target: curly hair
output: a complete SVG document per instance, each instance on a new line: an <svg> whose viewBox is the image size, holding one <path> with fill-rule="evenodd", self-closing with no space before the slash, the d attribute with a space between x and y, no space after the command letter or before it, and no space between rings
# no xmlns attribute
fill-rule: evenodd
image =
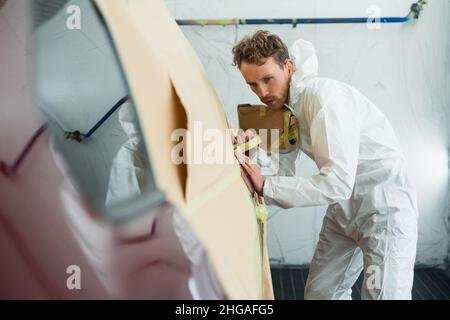
<svg viewBox="0 0 450 320"><path fill-rule="evenodd" d="M282 67L287 58L289 60L289 52L286 46L279 36L272 34L268 31L259 30L251 36L246 36L235 45L232 50L233 56L233 65L240 68L242 62L251 63L259 65L264 64L267 58L272 57L275 59L276 63Z"/></svg>

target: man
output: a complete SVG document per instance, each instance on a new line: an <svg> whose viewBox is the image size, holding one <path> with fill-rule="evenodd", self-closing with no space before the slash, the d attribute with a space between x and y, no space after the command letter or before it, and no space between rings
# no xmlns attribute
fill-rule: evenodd
<svg viewBox="0 0 450 320"><path fill-rule="evenodd" d="M279 37L266 31L258 31L253 36L244 38L233 48L234 62L241 72L246 82L263 103L274 109L289 108L297 118L300 136L299 148L317 164L319 173L308 179L296 176L262 176L259 167L243 155L236 154L252 188L265 198L266 203L284 208L329 205L324 219L320 236L311 265L305 291L305 299L351 299L351 289L364 267L362 299L411 299L411 295L417 239L417 208L415 191L406 172L406 163L391 125L378 108L357 90L342 82L317 77L318 65L314 47L304 40L297 40L292 47L292 60L285 45ZM285 172L295 172L294 160L279 164ZM298 149L293 154L297 156Z"/></svg>

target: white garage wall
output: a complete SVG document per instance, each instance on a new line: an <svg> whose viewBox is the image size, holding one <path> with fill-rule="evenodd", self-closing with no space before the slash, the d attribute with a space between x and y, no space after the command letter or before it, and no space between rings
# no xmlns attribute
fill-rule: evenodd
<svg viewBox="0 0 450 320"><path fill-rule="evenodd" d="M231 49L236 40L258 29L264 29L278 33L290 46L299 36L314 43L318 52L320 76L334 78L351 84L368 96L387 116L391 121L410 164L412 174L417 186L420 214L417 265L442 265L448 257L448 176L447 149L449 144L450 96L449 74L450 68L450 0L434 0L424 9L419 20L405 24L383 24L379 30L370 30L363 24L300 25L294 29L290 26L235 26L182 27L183 32L191 42L225 106L229 119L237 124L235 108L238 103L259 103L258 99L249 90L237 70L231 66ZM367 16L367 10L374 5L379 8L382 16L406 16L412 1L400 0L348 0L344 1L322 0L188 0L165 0L175 19L182 19L337 17L356 17ZM273 263L294 264L308 264L311 260L325 208L272 210L269 225L269 253ZM301 176L309 176L316 171L315 165L303 155L297 165Z"/></svg>
<svg viewBox="0 0 450 320"><path fill-rule="evenodd" d="M350 83L374 101L392 122L410 163L412 174L417 186L420 212L417 264L437 265L443 263L448 254L448 169L446 148L449 144L450 96L449 76L450 28L450 0L433 0L423 11L419 20L406 24L384 24L380 30L368 30L365 25L299 25L295 30L290 26L195 27L181 28L195 48L225 106L228 118L236 124L235 105L243 102L258 103L257 99L246 86L239 73L231 64L231 49L236 40L260 28L268 29L280 35L290 46L299 36L313 42L317 48L320 66L320 76L334 78ZM54 19L39 31L38 37L49 44L44 55L55 56L58 50L67 50L67 59L63 61L56 59L44 67L49 74L65 74L64 79L52 77L40 88L45 98L40 102L57 121L68 130L80 129L86 132L126 91L115 79L118 73L111 59L104 54L105 38L96 32L90 16L82 15L82 33L64 28L65 16ZM340 1L338 7L333 0L285 0L275 1L165 0L175 18L236 18L353 17L366 15L367 9L374 4L379 7L383 16L404 16L412 2L403 0L389 1ZM269 252L274 263L307 264L311 261L325 207L284 210L272 210L269 228ZM96 134L96 138L86 145L67 144L67 149L83 171L97 175L100 179L86 191L103 198L106 190L111 162L118 148L125 141L125 137L115 117ZM298 170L302 176L308 176L316 172L315 165L303 155L299 160ZM9 22L2 19L1 29L7 30ZM63 86L65 80L75 81L75 86ZM66 112L72 112L66 121L60 115ZM91 85L82 79L88 73ZM15 1L9 1L5 6L13 6ZM91 89L100 84L101 91ZM6 45L9 51L16 47Z"/></svg>

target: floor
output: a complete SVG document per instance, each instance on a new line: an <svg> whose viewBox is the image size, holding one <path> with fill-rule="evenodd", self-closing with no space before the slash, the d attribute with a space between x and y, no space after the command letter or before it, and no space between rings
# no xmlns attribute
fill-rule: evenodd
<svg viewBox="0 0 450 320"><path fill-rule="evenodd" d="M428 268L415 269L415 273L412 296L413 300L446 300L450 299L450 279L443 270ZM275 299L286 300L300 300L304 299L304 289L308 273L308 268L304 267L273 267L271 268ZM362 274L353 287L352 298L355 300L360 300L361 293L360 290L363 279Z"/></svg>

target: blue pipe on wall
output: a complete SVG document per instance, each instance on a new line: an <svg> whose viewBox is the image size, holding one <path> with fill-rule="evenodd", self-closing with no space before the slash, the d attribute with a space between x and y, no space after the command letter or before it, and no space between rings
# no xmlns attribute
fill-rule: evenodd
<svg viewBox="0 0 450 320"><path fill-rule="evenodd" d="M419 0L411 5L409 13L404 17L373 17L351 18L302 18L280 19L190 19L186 20L180 19L176 21L178 25L183 26L195 25L199 26L212 25L219 25L223 26L232 25L251 25L284 24L291 24L294 28L298 24L320 24L355 23L404 23L409 21L413 18L417 20L423 8L427 3L427 0Z"/></svg>
<svg viewBox="0 0 450 320"><path fill-rule="evenodd" d="M404 17L383 17L377 18L373 17L355 18L309 18L287 19L207 19L185 20L176 20L177 24L181 26L195 25L199 26L212 25L220 25L224 26L229 25L266 25L270 24L274 25L276 24L280 25L285 24L295 25L300 24L327 24L350 23L369 23L373 22L386 23L403 23L411 20L412 16L413 15L409 14Z"/></svg>

